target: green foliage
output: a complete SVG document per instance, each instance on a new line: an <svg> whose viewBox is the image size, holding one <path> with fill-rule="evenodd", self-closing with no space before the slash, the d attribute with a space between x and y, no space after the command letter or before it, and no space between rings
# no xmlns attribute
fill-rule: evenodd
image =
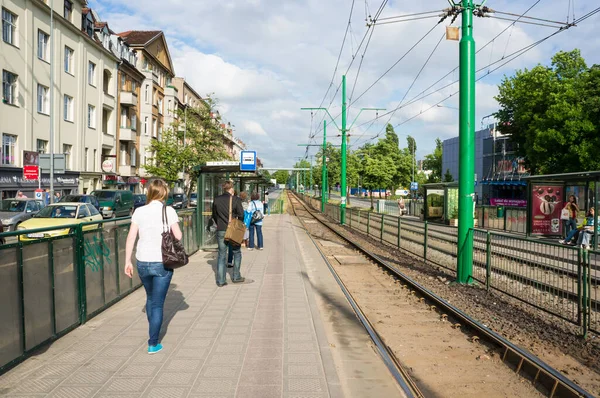
<svg viewBox="0 0 600 398"><path fill-rule="evenodd" d="M588 68L578 49L568 52L559 52L555 54L550 67L539 65L530 70L519 70L515 76L505 78L499 86L499 93L496 98L501 107L496 116L499 122L499 132L511 135L513 142L517 144L517 155L525 157L526 164L534 174L562 173L590 170L597 170L600 166L600 157L596 156L600 142L600 68L596 66Z"/></svg>
<svg viewBox="0 0 600 398"><path fill-rule="evenodd" d="M443 148L442 141L438 138L436 138L436 146L433 153L426 155L423 164L424 169L432 171L427 180L430 183L441 182L442 178L442 154Z"/></svg>
<svg viewBox="0 0 600 398"><path fill-rule="evenodd" d="M454 180L452 175L449 169L447 169L445 174L444 175L443 182L453 182Z"/></svg>
<svg viewBox="0 0 600 398"><path fill-rule="evenodd" d="M187 111L175 110L176 118L173 124L163 132L162 138L152 141L150 147L151 155L143 166L150 175L164 178L167 182L172 183L178 180L178 173L184 171L188 176L188 193L192 190L194 181L197 181L197 171L192 170L196 166L210 161L230 159L223 144L223 131L220 127L220 120L212 118L211 111L216 103L209 95L205 105L198 108L188 108Z"/></svg>
<svg viewBox="0 0 600 398"><path fill-rule="evenodd" d="M272 178L276 179L277 183L280 184L287 184L289 177L289 172L285 170L278 170L273 173Z"/></svg>

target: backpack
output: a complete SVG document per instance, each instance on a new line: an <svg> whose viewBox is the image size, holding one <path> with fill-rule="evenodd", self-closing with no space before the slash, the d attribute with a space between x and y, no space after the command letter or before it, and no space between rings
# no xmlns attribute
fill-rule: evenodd
<svg viewBox="0 0 600 398"><path fill-rule="evenodd" d="M250 224L255 224L258 222L262 221L264 217L261 211L257 209L257 207L254 201L252 201L252 203L254 206L255 210L252 214Z"/></svg>

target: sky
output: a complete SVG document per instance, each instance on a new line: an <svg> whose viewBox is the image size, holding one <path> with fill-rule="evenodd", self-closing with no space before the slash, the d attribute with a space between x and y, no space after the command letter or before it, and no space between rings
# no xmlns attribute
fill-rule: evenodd
<svg viewBox="0 0 600 398"><path fill-rule="evenodd" d="M131 30L161 30L165 33L177 76L183 77L202 95L213 94L218 100L218 107L224 119L234 125L234 134L242 139L250 150L256 150L266 167L290 167L308 152L298 144L322 144L322 119L331 120L322 112L301 111L301 107L326 107L337 122L327 126L327 140L335 144L340 144L341 108L341 90L337 90L347 71L348 125L357 118L349 134L351 148L355 149L367 141L376 141L389 120L399 135L401 147L406 147L406 136L411 135L416 139L418 160L434 150L436 138L445 139L458 136L458 94L458 84L449 84L458 80L459 42L444 39L450 18L439 24L439 17L396 23L380 24L367 28L368 15L375 16L382 0L114 0L89 0L90 5L115 32ZM600 13L556 35L511 61L511 54L555 32L556 28L505 21L495 18L474 18L474 35L477 51L476 68L480 70L476 87L476 129L494 120L487 116L499 109L494 97L503 77L512 75L519 69L549 64L554 53L578 48L589 65L600 64L600 37L593 29L600 21ZM595 0L490 0L485 5L497 11L520 15L535 4L526 16L564 22L580 17L599 6ZM441 10L449 6L447 1L412 2L389 0L379 16L379 23L394 21L390 17ZM388 111L366 110L359 114L360 108L384 108ZM316 155L318 147L310 146L308 156ZM401 109L386 116L379 116L402 105ZM517 18L506 14L494 14L499 17ZM459 17L452 26L461 26Z"/></svg>

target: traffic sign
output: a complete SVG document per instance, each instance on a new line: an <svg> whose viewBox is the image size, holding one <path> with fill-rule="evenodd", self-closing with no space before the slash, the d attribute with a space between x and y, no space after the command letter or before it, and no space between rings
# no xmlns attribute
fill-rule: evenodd
<svg viewBox="0 0 600 398"><path fill-rule="evenodd" d="M410 190L414 191L418 190L418 182L411 182Z"/></svg>
<svg viewBox="0 0 600 398"><path fill-rule="evenodd" d="M240 157L240 171L248 171L252 172L256 171L256 151L242 151Z"/></svg>
<svg viewBox="0 0 600 398"><path fill-rule="evenodd" d="M35 192L35 199L39 200L43 200L43 190L41 189L36 189Z"/></svg>
<svg viewBox="0 0 600 398"><path fill-rule="evenodd" d="M26 180L38 180L39 178L39 169L37 165L27 165L23 166L23 178Z"/></svg>

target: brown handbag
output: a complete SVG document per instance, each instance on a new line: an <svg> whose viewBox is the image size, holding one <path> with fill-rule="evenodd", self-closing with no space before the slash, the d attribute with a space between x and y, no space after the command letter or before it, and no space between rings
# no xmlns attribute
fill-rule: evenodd
<svg viewBox="0 0 600 398"><path fill-rule="evenodd" d="M188 263L189 259L180 240L176 239L172 233L168 224L166 212L167 205L163 205L162 216L163 227L161 249L164 269L174 269L182 267Z"/></svg>
<svg viewBox="0 0 600 398"><path fill-rule="evenodd" d="M229 220L224 240L237 246L241 246L242 242L243 242L246 229L244 222L236 218L232 220L232 201L233 197L231 195L229 205Z"/></svg>

